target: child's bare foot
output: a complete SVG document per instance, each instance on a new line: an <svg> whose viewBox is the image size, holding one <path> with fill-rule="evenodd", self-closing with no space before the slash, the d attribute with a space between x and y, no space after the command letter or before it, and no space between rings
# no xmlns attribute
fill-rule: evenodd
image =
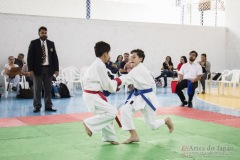
<svg viewBox="0 0 240 160"><path fill-rule="evenodd" d="M123 144L128 144L134 142L139 142L139 138L137 137L130 137L129 139L123 142Z"/></svg>
<svg viewBox="0 0 240 160"><path fill-rule="evenodd" d="M169 133L172 133L174 129L173 122L172 124L171 118L166 118L165 121L165 123L169 129Z"/></svg>
<svg viewBox="0 0 240 160"><path fill-rule="evenodd" d="M119 143L115 141L105 141L108 142L113 145L119 145Z"/></svg>
<svg viewBox="0 0 240 160"><path fill-rule="evenodd" d="M89 136L90 136L91 138L92 134L91 130L87 127L85 123L83 121L83 124L85 128L86 132L88 135Z"/></svg>

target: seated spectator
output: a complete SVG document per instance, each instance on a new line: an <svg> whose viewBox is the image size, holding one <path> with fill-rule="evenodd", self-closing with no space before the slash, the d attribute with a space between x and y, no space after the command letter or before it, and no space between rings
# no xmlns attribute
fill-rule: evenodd
<svg viewBox="0 0 240 160"><path fill-rule="evenodd" d="M116 64L119 69L120 67L120 65L123 60L123 56L122 55L118 55L116 62L115 60L115 64Z"/></svg>
<svg viewBox="0 0 240 160"><path fill-rule="evenodd" d="M207 61L207 57L205 53L201 54L201 61L197 62L201 65L203 74L200 80L200 82L202 86L202 92L200 93L205 94L205 80L211 77L208 77L209 73L210 73L211 65L209 61Z"/></svg>
<svg viewBox="0 0 240 160"><path fill-rule="evenodd" d="M61 98L60 93L59 95L60 89L60 87L58 83L54 82L52 84L52 97L55 98Z"/></svg>
<svg viewBox="0 0 240 160"><path fill-rule="evenodd" d="M171 57L169 56L167 56L165 62L163 62L162 70L163 70L160 76L156 77L155 79L156 81L160 81L160 78L163 77L164 79L164 86L162 87L166 87L167 85L167 77L174 77L173 68L173 64L171 60Z"/></svg>
<svg viewBox="0 0 240 160"><path fill-rule="evenodd" d="M189 62L184 64L183 65L180 70L178 74L179 80L176 87L176 92L181 101L182 102L180 106L183 107L187 104L189 108L192 108L193 107L192 100L195 93L195 90L198 86L198 82L201 78L202 74L202 70L201 66L197 63L195 61L198 55L199 54L195 51L191 51L189 54ZM188 94L188 100L187 102L185 96L182 91L185 88L187 88Z"/></svg>
<svg viewBox="0 0 240 160"><path fill-rule="evenodd" d="M118 68L116 64L115 64L111 61L110 60L110 56L109 59L107 62L106 64L105 62L106 68L107 68L114 74L116 74L118 72Z"/></svg>
<svg viewBox="0 0 240 160"><path fill-rule="evenodd" d="M18 58L15 58L15 60L14 64L17 64L22 70L23 65L27 63L24 62L24 54L23 53L19 53L18 56Z"/></svg>
<svg viewBox="0 0 240 160"><path fill-rule="evenodd" d="M180 62L177 67L177 71L181 71L180 70L183 64L187 63L188 62L186 56L181 56L180 61Z"/></svg>
<svg viewBox="0 0 240 160"><path fill-rule="evenodd" d="M120 67L119 70L120 74L127 74L128 73L124 68L125 64L129 61L129 53L124 53L124 60L120 63Z"/></svg>
<svg viewBox="0 0 240 160"><path fill-rule="evenodd" d="M25 77L26 75L26 80L29 84L30 88L32 88L33 84L33 78L28 71L28 67L27 64L24 64L22 68L22 73Z"/></svg>
<svg viewBox="0 0 240 160"><path fill-rule="evenodd" d="M12 68L19 67L17 64L14 64L15 59L14 56L9 56L8 59L8 64L5 65L4 69L4 73L7 77L10 82L13 82L12 90L15 91L17 91L18 83L19 85L20 75L18 74L13 77L14 78L9 78L10 71Z"/></svg>

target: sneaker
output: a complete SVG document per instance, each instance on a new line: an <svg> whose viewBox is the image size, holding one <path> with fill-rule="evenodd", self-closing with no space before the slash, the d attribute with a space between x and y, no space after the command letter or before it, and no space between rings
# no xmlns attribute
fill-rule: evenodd
<svg viewBox="0 0 240 160"><path fill-rule="evenodd" d="M155 82L157 86L161 87L162 85L161 79L157 80L156 78L155 81Z"/></svg>
<svg viewBox="0 0 240 160"><path fill-rule="evenodd" d="M17 91L17 90L16 86L13 86L12 89L13 91Z"/></svg>
<svg viewBox="0 0 240 160"><path fill-rule="evenodd" d="M193 106L192 102L189 102L188 104L188 108L192 108Z"/></svg>
<svg viewBox="0 0 240 160"><path fill-rule="evenodd" d="M180 105L181 107L185 107L183 106L188 105L188 102L187 101L183 101Z"/></svg>

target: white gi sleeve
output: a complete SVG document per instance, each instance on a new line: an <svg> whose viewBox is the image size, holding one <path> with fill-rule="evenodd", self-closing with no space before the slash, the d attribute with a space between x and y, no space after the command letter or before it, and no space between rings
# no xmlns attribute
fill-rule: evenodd
<svg viewBox="0 0 240 160"><path fill-rule="evenodd" d="M116 80L112 80L108 77L107 70L106 68L102 67L97 67L97 72L99 79L102 89L110 92L113 93L117 91L117 87L120 85L118 81Z"/></svg>

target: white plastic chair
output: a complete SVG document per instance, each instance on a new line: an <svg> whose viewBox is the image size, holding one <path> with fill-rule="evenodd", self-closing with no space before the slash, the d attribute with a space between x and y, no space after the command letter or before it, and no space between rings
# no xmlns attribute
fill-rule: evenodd
<svg viewBox="0 0 240 160"><path fill-rule="evenodd" d="M62 71L62 75L64 80L67 85L68 89L70 90L70 94L73 95L72 92L73 91L77 90L76 89L75 84L81 84L81 79L80 72L78 68L73 66L69 66L69 67L63 69Z"/></svg>
<svg viewBox="0 0 240 160"><path fill-rule="evenodd" d="M62 74L63 67L59 66L59 74L57 78L56 76L56 80L59 82L61 82L65 79L64 78Z"/></svg>
<svg viewBox="0 0 240 160"><path fill-rule="evenodd" d="M222 77L223 76L229 73L231 71L227 70L222 70L224 71L216 72L212 72L210 75L210 79L206 79L205 82L207 88L206 91L207 89L210 94L211 92L211 90L213 83L217 83L218 89L218 95L220 92L220 80ZM213 80L213 78L217 73L221 73L221 75L215 80Z"/></svg>
<svg viewBox="0 0 240 160"><path fill-rule="evenodd" d="M221 86L221 90L223 95L224 93L225 84L227 84L228 93L229 95L229 88L230 86L234 87L238 85L239 87L240 75L240 70L236 69L232 70L227 74L223 75L222 76L222 80L220 81L219 82ZM228 80L227 77L230 77Z"/></svg>
<svg viewBox="0 0 240 160"><path fill-rule="evenodd" d="M3 76L4 84L4 95L6 99L8 96L8 91L10 91L12 87L13 83L8 81L8 77L4 74L4 70L1 71L1 76ZM9 84L9 89L8 87Z"/></svg>

